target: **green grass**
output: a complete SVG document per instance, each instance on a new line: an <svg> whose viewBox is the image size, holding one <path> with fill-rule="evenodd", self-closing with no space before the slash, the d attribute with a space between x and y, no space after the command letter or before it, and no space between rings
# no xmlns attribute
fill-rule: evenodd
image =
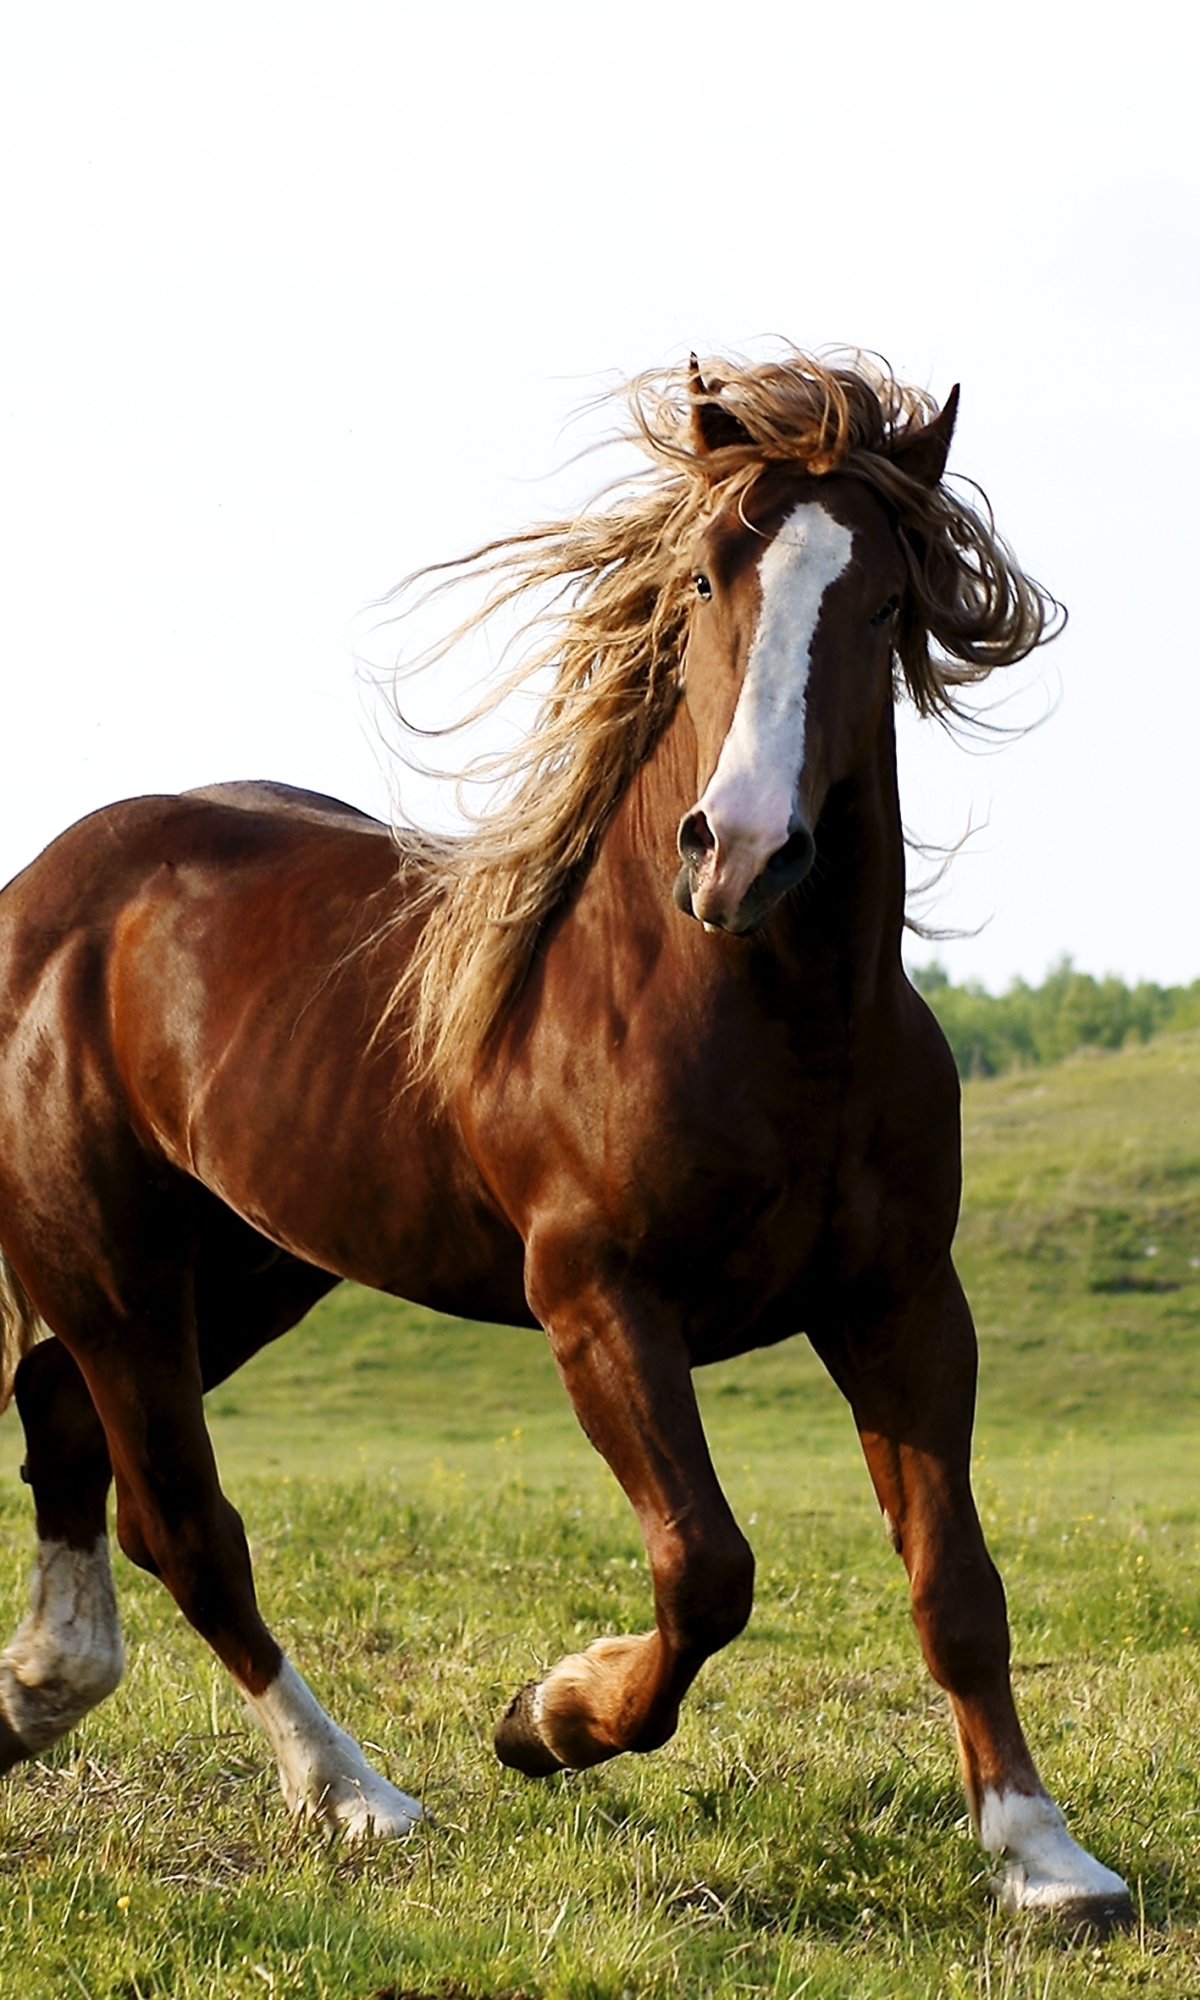
<svg viewBox="0 0 1200 2000"><path fill-rule="evenodd" d="M1139 1928L1101 1948L1074 1948L991 1910L984 1862L967 1834L944 1706L919 1667L901 1570L885 1543L842 1403L802 1341L705 1372L699 1382L718 1466L760 1558L756 1614L746 1635L705 1669L674 1742L653 1756L534 1786L500 1769L489 1747L494 1716L520 1680L600 1631L644 1628L649 1602L644 1558L625 1503L575 1427L540 1336L459 1325L346 1288L209 1400L226 1483L247 1521L265 1613L321 1696L397 1781L427 1798L438 1824L403 1843L351 1852L287 1821L267 1753L223 1675L157 1585L117 1558L130 1668L124 1687L56 1751L8 1779L0 1799L0 1995L126 2000L423 1994L578 2000L824 1996L1063 2000L1074 1995L1200 1995L1200 1502L1190 1477L1200 1443L1200 1035L969 1086L961 1263L979 1318L983 1368L976 1486L1010 1594L1018 1696L1044 1772L1083 1840L1132 1881ZM20 1617L29 1551L28 1495L4 1478L0 1616ZM0 1432L6 1466L20 1458L14 1418Z"/></svg>
<svg viewBox="0 0 1200 2000"><path fill-rule="evenodd" d="M1064 1429L1085 1431L1090 1442L1195 1428L1200 1406L1200 1036L1195 1031L1110 1055L1082 1054L1060 1065L969 1086L964 1093L967 1182L957 1258L980 1325L982 1352L981 1424L985 1431L1040 1429L1042 1445Z"/></svg>

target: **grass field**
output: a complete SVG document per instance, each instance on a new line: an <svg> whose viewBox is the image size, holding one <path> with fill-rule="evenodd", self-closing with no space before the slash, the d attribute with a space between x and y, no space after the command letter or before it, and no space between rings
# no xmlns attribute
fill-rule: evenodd
<svg viewBox="0 0 1200 2000"><path fill-rule="evenodd" d="M980 1324L983 1368L976 1485L1009 1592L1019 1698L1044 1772L1080 1838L1131 1880L1140 1921L1133 1935L1080 1949L990 1909L986 1866L967 1834L943 1703L919 1667L901 1570L884 1541L844 1409L802 1341L706 1372L700 1388L719 1467L760 1560L756 1614L746 1635L704 1671L676 1740L659 1754L534 1786L500 1769L489 1748L493 1719L512 1688L567 1647L648 1620L646 1565L624 1502L576 1429L539 1336L464 1326L346 1289L210 1399L226 1486L247 1518L265 1612L320 1695L399 1783L424 1795L438 1821L402 1844L349 1851L287 1821L264 1744L209 1656L155 1583L116 1559L130 1664L124 1687L63 1746L7 1780L0 1805L0 1994L39 2000L226 2000L226 1996L539 1996L539 2000L956 1996L1200 1995L1200 1505L1191 1474L1200 1452L1200 1034L968 1086L961 1264ZM0 1429L0 1614L12 1625L22 1612L31 1537L15 1416Z"/></svg>

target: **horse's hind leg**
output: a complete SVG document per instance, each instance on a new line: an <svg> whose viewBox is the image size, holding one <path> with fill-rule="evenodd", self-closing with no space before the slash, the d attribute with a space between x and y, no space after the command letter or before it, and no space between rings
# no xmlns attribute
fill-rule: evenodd
<svg viewBox="0 0 1200 2000"><path fill-rule="evenodd" d="M108 1337L98 1343L95 1318L80 1360L105 1432L117 1486L119 1540L128 1557L162 1579L191 1623L232 1673L276 1752L282 1789L290 1808L354 1835L405 1833L421 1815L419 1803L391 1785L369 1766L357 1744L331 1721L279 1647L258 1612L249 1555L241 1520L221 1491L203 1414L201 1377L189 1299L169 1314L159 1298L151 1324L143 1317L103 1329Z"/></svg>
<svg viewBox="0 0 1200 2000"><path fill-rule="evenodd" d="M123 1673L124 1658L112 1581L106 1526L106 1500L111 1477L106 1440L87 1388L72 1357L56 1338L36 1346L23 1360L16 1376L15 1394L26 1438L24 1475L34 1494L38 1541L29 1614L0 1658L0 1770L47 1748L116 1687Z"/></svg>
<svg viewBox="0 0 1200 2000"><path fill-rule="evenodd" d="M49 1747L119 1685L124 1659L109 1556L106 1500L112 1477L107 1442L85 1381L67 1349L54 1337L35 1346L19 1367L13 1390L27 1441L23 1475L34 1496L38 1544L31 1582L31 1611L0 1658L0 1772ZM336 1281L283 1257L266 1273L236 1271L236 1283L209 1258L205 1275L213 1328L201 1354L206 1389L291 1324Z"/></svg>
<svg viewBox="0 0 1200 2000"><path fill-rule="evenodd" d="M1127 1885L1071 1839L1059 1809L1043 1786L1024 1739L1011 1692L1008 1625L1003 1587L985 1546L970 1487L969 1463L975 1392L976 1344L970 1313L949 1259L913 1303L871 1335L872 1366L835 1370L851 1399L870 1471L890 1535L908 1570L915 1621L929 1671L951 1697L969 1806L981 1843L1003 1863L999 1890L1005 1908L1051 1913L1069 1926L1104 1929L1131 1918Z"/></svg>

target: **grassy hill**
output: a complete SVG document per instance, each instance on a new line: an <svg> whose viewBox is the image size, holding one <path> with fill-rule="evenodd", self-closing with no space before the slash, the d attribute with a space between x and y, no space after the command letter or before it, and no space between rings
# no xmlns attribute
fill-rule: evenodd
<svg viewBox="0 0 1200 2000"><path fill-rule="evenodd" d="M1108 1436L1194 1425L1200 1411L1200 1036L1196 1031L1109 1053L1085 1051L1057 1065L967 1084L964 1091L965 1191L957 1254L980 1330L983 1361L981 1406L986 1423L1065 1424Z"/></svg>

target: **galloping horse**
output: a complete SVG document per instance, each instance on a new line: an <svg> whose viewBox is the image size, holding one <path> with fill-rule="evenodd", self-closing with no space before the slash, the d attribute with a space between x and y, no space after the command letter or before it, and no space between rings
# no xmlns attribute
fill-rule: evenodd
<svg viewBox="0 0 1200 2000"><path fill-rule="evenodd" d="M257 782L124 802L71 828L0 895L0 1297L6 1388L15 1382L39 1533L31 1612L0 1660L0 1769L43 1750L116 1686L124 1664L105 1533L110 1480L122 1550L161 1580L237 1681L274 1747L288 1805L351 1833L404 1834L422 1814L325 1714L258 1614L244 1529L219 1484L201 1397L344 1278L460 1315L544 1328L580 1421L636 1510L654 1583L654 1630L599 1639L514 1695L495 1732L499 1757L533 1777L663 1745L702 1662L741 1632L751 1610L754 1561L713 1472L693 1392L692 1367L805 1331L850 1404L931 1674L950 1695L970 1811L1007 1905L1100 1924L1128 1916L1126 1884L1072 1841L1029 1756L1011 1696L1005 1595L986 1550L968 1482L977 1343L950 1254L960 1188L959 1088L945 1040L901 969L905 859L897 794L893 701L905 690L924 713L953 710L957 687L1027 654L1048 632L1054 604L1019 569L982 514L943 483L957 393L942 408L857 355L833 364L791 351L769 364L696 365L632 385L633 430L650 468L581 516L488 546L465 563L495 606L534 601L550 625L526 659L550 691L501 802L460 839L393 833L336 800Z"/></svg>

